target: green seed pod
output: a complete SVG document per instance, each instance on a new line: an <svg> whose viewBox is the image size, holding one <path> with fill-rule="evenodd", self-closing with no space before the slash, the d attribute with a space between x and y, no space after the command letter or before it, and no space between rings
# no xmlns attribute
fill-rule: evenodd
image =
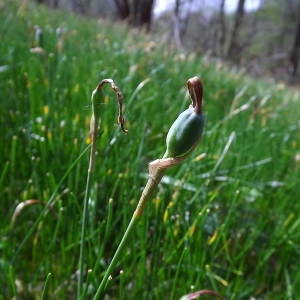
<svg viewBox="0 0 300 300"><path fill-rule="evenodd" d="M194 78L189 79L187 83L188 88L192 102L192 105L188 109L181 113L172 125L169 131L166 139L167 149L164 158L182 156L194 147L195 147L200 140L203 132L205 119L204 115L202 111L202 105L203 89L201 81L196 77L192 77Z"/></svg>

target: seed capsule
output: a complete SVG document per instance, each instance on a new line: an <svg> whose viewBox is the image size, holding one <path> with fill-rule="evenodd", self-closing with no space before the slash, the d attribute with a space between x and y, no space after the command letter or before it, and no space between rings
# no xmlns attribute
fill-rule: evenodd
<svg viewBox="0 0 300 300"><path fill-rule="evenodd" d="M198 143L202 136L204 125L205 119L204 115L202 111L202 105L203 89L201 81L198 77L193 77L187 81L188 90L192 101L192 105L188 109L181 113L172 125L169 131L166 139L167 149L164 158L181 156L190 150Z"/></svg>

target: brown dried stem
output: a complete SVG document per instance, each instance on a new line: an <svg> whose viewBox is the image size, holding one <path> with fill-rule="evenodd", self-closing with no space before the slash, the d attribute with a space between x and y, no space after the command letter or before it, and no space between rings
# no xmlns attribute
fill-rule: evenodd
<svg viewBox="0 0 300 300"><path fill-rule="evenodd" d="M126 133L129 131L124 128L124 119L122 113L123 97L122 93L120 89L114 82L112 79L103 79L98 85L97 89L101 90L102 89L104 84L107 83L109 83L110 84L112 89L116 92L118 103L119 112L117 121L120 125L123 132Z"/></svg>

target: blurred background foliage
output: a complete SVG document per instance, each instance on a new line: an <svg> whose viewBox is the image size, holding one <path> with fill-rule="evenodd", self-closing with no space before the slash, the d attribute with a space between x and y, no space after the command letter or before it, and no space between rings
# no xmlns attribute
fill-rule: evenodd
<svg viewBox="0 0 300 300"><path fill-rule="evenodd" d="M177 0L173 1L157 0L97 0L35 0L40 4L44 4L54 8L69 10L84 15L109 19L122 22L158 35L167 42L172 42L178 48L182 48L186 51L201 54L207 53L212 57L232 64L255 76L267 77L272 80L283 80L290 83L297 83L299 78L298 66L299 62L300 36L300 0L255 0L240 0L236 1L228 0ZM230 5L236 4L235 9L226 9ZM160 5L164 1L169 5Z"/></svg>

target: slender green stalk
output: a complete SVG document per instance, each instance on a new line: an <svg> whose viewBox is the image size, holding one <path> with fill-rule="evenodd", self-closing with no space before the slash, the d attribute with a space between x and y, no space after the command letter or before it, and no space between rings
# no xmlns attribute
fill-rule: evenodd
<svg viewBox="0 0 300 300"><path fill-rule="evenodd" d="M12 144L10 156L10 190L11 192L14 188L14 176L16 165L16 156L17 140L18 140L17 136L13 136L12 140Z"/></svg>
<svg viewBox="0 0 300 300"><path fill-rule="evenodd" d="M83 215L81 233L80 253L79 260L79 270L77 290L77 296L79 300L81 297L83 285L84 261L85 239L86 231L87 217L88 207L88 203L92 181L92 178L94 167L95 162L96 144L101 113L101 107L104 101L104 96L102 90L102 86L100 87L98 86L92 95L92 107L93 113L90 124L91 146L90 157L87 178L85 194L84 201Z"/></svg>
<svg viewBox="0 0 300 300"><path fill-rule="evenodd" d="M91 147L90 156L85 193L82 224L81 233L80 253L79 258L79 270L77 292L77 299L81 299L85 296L82 294L83 286L84 266L85 248L86 230L88 214L88 202L90 194L95 163L96 143L98 136L100 120L101 115L103 111L102 107L104 102L104 98L103 85L108 82L117 95L119 110L118 121L121 125L122 130L126 133L128 132L124 128L124 120L122 116L122 104L123 98L122 94L120 90L111 79L105 79L101 81L93 92L91 97L92 103L92 116L90 124Z"/></svg>
<svg viewBox="0 0 300 300"><path fill-rule="evenodd" d="M98 300L103 298L105 289L106 289L108 281L113 271L117 265L120 260L125 249L128 244L129 240L133 233L137 225L145 210L146 206L151 199L154 191L160 182L165 173L168 168L179 164L188 156L189 156L198 144L198 142L189 152L182 157L178 158L157 159L149 164L149 178L145 187L143 191L135 211L130 222L113 258L112 259L97 291L94 297L94 300Z"/></svg>
<svg viewBox="0 0 300 300"><path fill-rule="evenodd" d="M134 215L142 216L143 213L148 203L152 196L154 191L160 182L165 173L166 169L164 168L156 168L153 173L149 172L149 178L145 187L143 191L139 202L135 211ZM150 169L151 164L150 162L149 167Z"/></svg>
<svg viewBox="0 0 300 300"><path fill-rule="evenodd" d="M4 166L0 177L0 188L1 188L3 180L5 177L7 173L9 168L8 169L9 165L9 162L7 161Z"/></svg>
<svg viewBox="0 0 300 300"><path fill-rule="evenodd" d="M127 245L140 219L139 215L134 214L121 241L111 262L107 270L95 295L93 299L95 300L98 299L102 299L107 283L113 271L117 265L117 264L120 260Z"/></svg>
<svg viewBox="0 0 300 300"><path fill-rule="evenodd" d="M92 182L92 173L89 169L87 179L85 196L84 201L83 218L82 222L81 237L80 249L79 266L78 287L78 299L80 299L83 285L83 281L84 263L84 258L85 240L86 230L85 230L87 222L88 202L89 197L90 193L90 189Z"/></svg>
<svg viewBox="0 0 300 300"><path fill-rule="evenodd" d="M51 273L48 273L45 284L41 298L41 300L43 300L47 299L47 294L49 287L51 277Z"/></svg>
<svg viewBox="0 0 300 300"><path fill-rule="evenodd" d="M111 275L117 264L120 260L127 245L144 211L147 204L152 196L154 191L158 185L162 178L166 170L161 168L156 168L153 173L149 173L149 178L145 188L144 189L136 209L128 226L125 233L107 270L103 278L95 296L93 300L102 299L104 291L107 285L107 283ZM151 165L149 164L149 170Z"/></svg>
<svg viewBox="0 0 300 300"><path fill-rule="evenodd" d="M86 297L86 293L87 295L89 285L91 280L92 274L91 270L90 269L87 273L86 287L85 288L83 292L83 294L82 298L85 299Z"/></svg>
<svg viewBox="0 0 300 300"><path fill-rule="evenodd" d="M181 257L178 263L176 270L176 272L173 285L170 298L171 300L174 299L175 290L176 286L179 273L180 268L184 257L186 252L187 248L184 248L183 252L182 253Z"/></svg>
<svg viewBox="0 0 300 300"><path fill-rule="evenodd" d="M122 269L120 272L120 278L119 293L119 300L123 300L125 299L124 284L124 273Z"/></svg>
<svg viewBox="0 0 300 300"><path fill-rule="evenodd" d="M113 215L113 199L109 199L108 204L108 213L106 225L104 237L104 241L106 241L109 235L109 231L111 227Z"/></svg>
<svg viewBox="0 0 300 300"><path fill-rule="evenodd" d="M13 268L10 264L9 269L9 278L12 290L12 292L14 296L15 299L18 299L18 295L15 282L15 277Z"/></svg>

